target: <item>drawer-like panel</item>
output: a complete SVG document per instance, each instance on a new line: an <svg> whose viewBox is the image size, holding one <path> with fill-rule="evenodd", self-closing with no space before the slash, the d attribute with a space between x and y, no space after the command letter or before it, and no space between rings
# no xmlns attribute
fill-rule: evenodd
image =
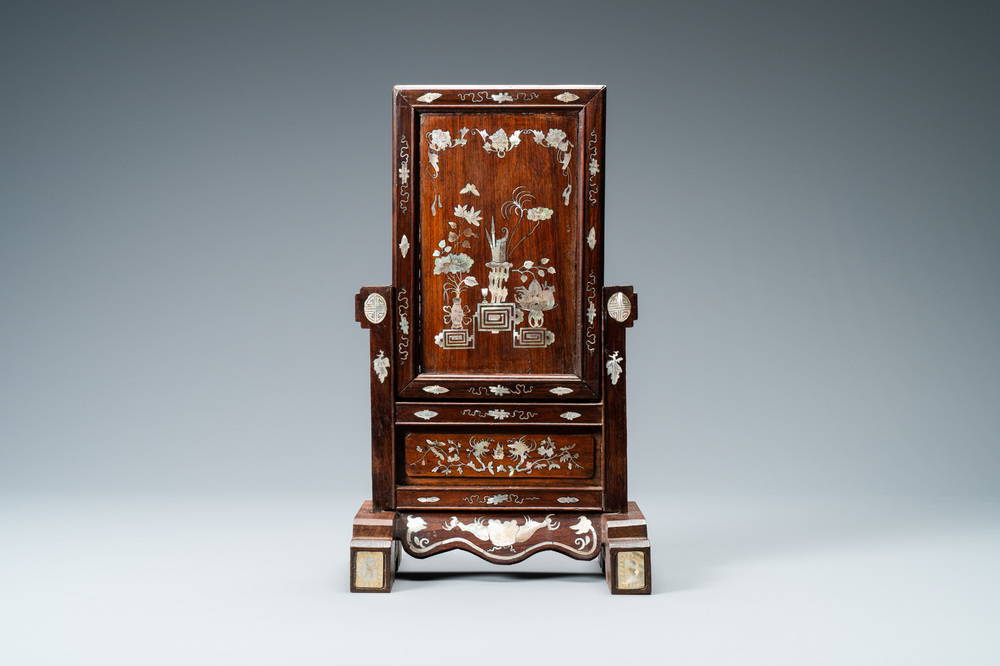
<svg viewBox="0 0 1000 666"><path fill-rule="evenodd" d="M404 439L404 463L407 476L414 477L554 478L591 478L595 472L595 438L586 434L526 434L516 433L494 434L444 434L411 432Z"/></svg>
<svg viewBox="0 0 1000 666"><path fill-rule="evenodd" d="M404 487L397 487L397 507L402 510L411 509L426 510L481 509L489 510L496 509L508 510L522 508L553 510L602 510L602 493L599 487L536 488L530 487L489 488L471 487L460 489L440 487Z"/></svg>
<svg viewBox="0 0 1000 666"><path fill-rule="evenodd" d="M507 403L503 404L487 403L413 402L415 403L396 403L396 424L498 424L577 425L600 425L604 422L601 404L577 403Z"/></svg>

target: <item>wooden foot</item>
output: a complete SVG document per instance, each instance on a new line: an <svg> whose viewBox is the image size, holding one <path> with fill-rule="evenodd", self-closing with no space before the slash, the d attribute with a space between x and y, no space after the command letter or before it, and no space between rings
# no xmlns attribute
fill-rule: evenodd
<svg viewBox="0 0 1000 666"><path fill-rule="evenodd" d="M400 553L398 544L392 537L394 512L372 512L370 501L365 501L353 521L353 535L350 546L350 592L390 592L399 563Z"/></svg>
<svg viewBox="0 0 1000 666"><path fill-rule="evenodd" d="M612 594L651 594L650 544L647 535L647 528L645 518L634 502L629 502L627 512L620 514L602 514L601 525L605 576Z"/></svg>

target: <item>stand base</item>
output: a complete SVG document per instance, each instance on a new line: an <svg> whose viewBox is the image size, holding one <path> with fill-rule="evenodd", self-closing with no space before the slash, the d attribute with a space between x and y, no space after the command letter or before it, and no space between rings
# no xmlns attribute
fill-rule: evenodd
<svg viewBox="0 0 1000 666"><path fill-rule="evenodd" d="M495 564L512 564L544 550L555 550L580 561L599 557L611 594L650 594L651 588L650 546L648 539L645 518L634 502L630 502L625 513L593 513L562 511L539 514L502 512L466 513L372 511L372 502L365 501L354 520L350 548L350 588L352 592L390 592L402 549L414 557L423 558L454 549L465 550Z"/></svg>

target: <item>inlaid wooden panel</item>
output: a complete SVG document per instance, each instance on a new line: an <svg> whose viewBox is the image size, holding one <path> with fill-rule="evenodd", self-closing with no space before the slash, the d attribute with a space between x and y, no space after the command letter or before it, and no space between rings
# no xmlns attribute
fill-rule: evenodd
<svg viewBox="0 0 1000 666"><path fill-rule="evenodd" d="M495 563L514 563L542 550L557 550L573 558L585 560L597 557L601 544L598 531L600 516L593 514L544 514L537 513L508 518L474 513L444 514L425 513L421 514L398 514L394 532L407 552L416 557L425 557L448 550L460 548Z"/></svg>
<svg viewBox="0 0 1000 666"><path fill-rule="evenodd" d="M594 475L595 454L595 441L592 436L583 434L487 433L472 434L438 433L409 433L404 440L404 464L407 475L414 477L436 477L444 479L451 476L497 478L588 478Z"/></svg>
<svg viewBox="0 0 1000 666"><path fill-rule="evenodd" d="M560 404L534 403L463 403L424 402L420 403L396 403L396 424L480 424L525 425L601 425L604 408L599 404L564 403Z"/></svg>
<svg viewBox="0 0 1000 666"><path fill-rule="evenodd" d="M499 369L508 374L581 374L580 300L585 287L577 270L582 240L578 190L582 171L578 111L556 113L422 113L419 117L418 229L420 238L421 344L423 373L496 374Z"/></svg>
<svg viewBox="0 0 1000 666"><path fill-rule="evenodd" d="M582 400L595 401L600 399L600 394L576 376L553 375L502 375L491 377L476 375L440 375L422 374L419 378L412 381L398 393L400 398L414 400L439 399L445 401L478 400L531 401Z"/></svg>
<svg viewBox="0 0 1000 666"><path fill-rule="evenodd" d="M592 486L534 487L517 486L469 487L462 489L437 485L433 486L400 486L397 491L397 505L399 509L440 510L468 510L472 509L488 511L505 510L509 512L527 508L550 511L589 510L601 510L603 506L603 495L600 489Z"/></svg>

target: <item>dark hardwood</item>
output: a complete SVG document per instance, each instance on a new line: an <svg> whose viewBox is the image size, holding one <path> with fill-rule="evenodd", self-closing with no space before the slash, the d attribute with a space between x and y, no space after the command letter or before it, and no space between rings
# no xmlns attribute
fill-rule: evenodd
<svg viewBox="0 0 1000 666"><path fill-rule="evenodd" d="M395 513L374 510L370 501L365 501L354 519L352 539L350 546L350 588L352 592L390 592L393 583L395 571L398 569L401 551L399 543L395 540L393 528Z"/></svg>
<svg viewBox="0 0 1000 666"><path fill-rule="evenodd" d="M393 206L392 285L363 288L356 296L355 318L370 332L372 424L372 500L364 504L355 519L351 551L351 591L389 592L401 548L419 558L458 548L502 565L553 549L578 559L602 558L613 594L644 594L650 591L649 547L643 515L627 499L626 362L625 331L638 317L637 295L630 286L604 286L604 235L605 89L601 87L457 87L421 88L401 86L393 94L392 202Z"/></svg>
<svg viewBox="0 0 1000 666"><path fill-rule="evenodd" d="M458 488L452 483L448 485L430 484L415 486L400 486L397 492L397 509L414 509L423 511L438 510L460 510L467 511L472 508L488 513L539 508L552 511L601 511L603 507L603 492L600 486L586 485L579 486L553 485L526 487L515 485L483 485Z"/></svg>
<svg viewBox="0 0 1000 666"><path fill-rule="evenodd" d="M636 294L630 286L604 287L602 302L606 304L615 294L622 293L629 299L631 306L630 316L620 322L613 318L605 307L604 316L604 332L603 359L616 359L621 368L616 382L612 373L604 373L605 411L604 430L606 487L605 500L605 510L613 512L625 511L627 499L627 414L626 408L627 358L625 346L625 329L630 327L637 318L638 311Z"/></svg>
<svg viewBox="0 0 1000 666"><path fill-rule="evenodd" d="M422 558L454 549L462 549L496 564L513 564L544 550L555 550L575 559L587 560L596 558L601 550L601 514L523 512L515 516L483 515L477 513L401 512L396 516L395 535L406 552L415 557Z"/></svg>
<svg viewBox="0 0 1000 666"><path fill-rule="evenodd" d="M396 403L396 424L485 424L496 425L525 424L555 426L602 425L604 409L601 404L574 404L570 403L554 404L541 402L493 403L449 403L443 402ZM460 399L466 400L463 394Z"/></svg>
<svg viewBox="0 0 1000 666"><path fill-rule="evenodd" d="M651 594L651 582L650 545L647 536L647 528L645 518L634 502L629 502L624 512L617 514L606 513L601 516L602 564L611 594Z"/></svg>
<svg viewBox="0 0 1000 666"><path fill-rule="evenodd" d="M395 481L393 430L393 392L395 376L395 365L391 362L394 336L393 326L394 320L390 315L394 301L392 287L364 287L355 297L355 318L363 327L370 330L370 347L372 363L371 381L372 471L373 504L376 510L390 510L394 504L393 496ZM384 298L387 311L382 320L376 323L369 321L365 314L365 302L374 295ZM389 359L384 368L385 375L380 375L375 366L376 360Z"/></svg>

